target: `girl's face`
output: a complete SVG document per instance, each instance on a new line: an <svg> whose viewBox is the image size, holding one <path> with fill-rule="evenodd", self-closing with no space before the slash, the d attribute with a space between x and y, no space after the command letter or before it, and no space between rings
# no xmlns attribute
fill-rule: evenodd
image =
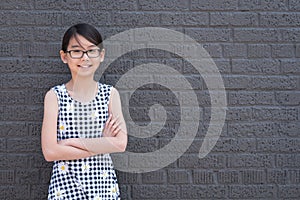
<svg viewBox="0 0 300 200"><path fill-rule="evenodd" d="M93 76L95 72L104 58L104 50L101 51L99 56L98 57L94 57L95 53L97 55L99 48L94 44L90 42L82 36L81 35L77 35L77 41L74 36L70 39L69 44L67 50L68 52L64 52L61 50L60 52L61 58L64 63L68 64L69 67L72 75L81 76ZM80 53L82 53L79 51L85 51L83 52L89 51L91 52L86 53L85 52L81 58L77 58ZM87 55L88 53L90 57ZM76 58L74 58L74 54L75 56Z"/></svg>

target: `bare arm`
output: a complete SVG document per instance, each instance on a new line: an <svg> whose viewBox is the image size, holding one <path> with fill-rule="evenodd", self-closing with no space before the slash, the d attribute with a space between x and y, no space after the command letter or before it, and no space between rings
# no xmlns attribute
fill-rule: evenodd
<svg viewBox="0 0 300 200"><path fill-rule="evenodd" d="M46 95L44 102L44 115L42 128L41 139L42 149L44 157L47 161L62 160L71 160L88 157L92 155L92 152L90 152L85 149L80 148L71 146L67 146L57 143L57 126L58 108L58 104L56 96L53 90L49 90Z"/></svg>
<svg viewBox="0 0 300 200"><path fill-rule="evenodd" d="M103 137L97 138L73 138L61 141L60 143L67 146L70 146L89 151L92 155L110 153L120 152L124 152L126 148L127 142L127 131L125 121L122 113L120 97L118 92L114 87L111 92L110 100L109 105L109 111L110 115L106 123L103 133Z"/></svg>

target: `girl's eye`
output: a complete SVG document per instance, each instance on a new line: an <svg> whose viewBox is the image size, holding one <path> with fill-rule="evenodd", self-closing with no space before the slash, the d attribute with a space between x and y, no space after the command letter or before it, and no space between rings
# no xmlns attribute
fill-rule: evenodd
<svg viewBox="0 0 300 200"><path fill-rule="evenodd" d="M88 52L93 53L97 52L97 49L91 49L93 50L88 50Z"/></svg>
<svg viewBox="0 0 300 200"><path fill-rule="evenodd" d="M76 53L83 52L81 50L74 50L72 51Z"/></svg>

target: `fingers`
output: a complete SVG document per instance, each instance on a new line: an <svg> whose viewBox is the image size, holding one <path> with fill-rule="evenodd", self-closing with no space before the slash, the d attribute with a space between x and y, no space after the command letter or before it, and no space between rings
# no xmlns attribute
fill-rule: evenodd
<svg viewBox="0 0 300 200"><path fill-rule="evenodd" d="M103 136L108 137L113 137L117 135L120 131L121 130L120 125L121 124L119 120L119 117L113 117L111 113L109 117L110 118L108 118L103 131Z"/></svg>

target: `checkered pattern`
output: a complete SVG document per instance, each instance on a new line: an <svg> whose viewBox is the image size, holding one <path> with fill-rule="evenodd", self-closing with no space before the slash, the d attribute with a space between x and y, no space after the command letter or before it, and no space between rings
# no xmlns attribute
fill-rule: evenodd
<svg viewBox="0 0 300 200"><path fill-rule="evenodd" d="M48 200L94 200L98 199L105 200L114 200L119 199L119 190L115 172L111 158L109 154L104 154L81 159L68 161L66 160L55 161L53 167L48 196ZM102 131L108 116L108 104L112 86L98 83L98 92L95 98L90 103L82 103L73 99L69 95L64 84L56 86L52 88L57 96L59 107L59 113L57 125L57 138L60 140L71 138L93 138L102 136Z"/></svg>

